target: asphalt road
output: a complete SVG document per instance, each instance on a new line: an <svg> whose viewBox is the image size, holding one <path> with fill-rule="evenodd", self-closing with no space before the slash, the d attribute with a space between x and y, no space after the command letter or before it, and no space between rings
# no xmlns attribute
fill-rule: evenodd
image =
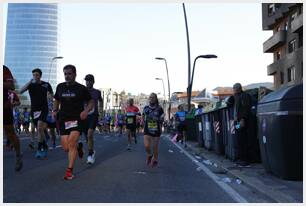
<svg viewBox="0 0 306 206"><path fill-rule="evenodd" d="M74 169L75 179L68 181L63 180L63 176L67 165L67 155L59 145L55 150L50 150L47 159L43 160L38 160L34 158L35 152L30 150L27 146L30 139L21 134L21 139L24 163L24 167L21 172L14 172L15 154L11 151L4 151L3 166L3 202L6 203L54 203L133 203L185 203L189 202L194 203L217 203L236 202L237 198L235 199L225 187L225 189L203 170L201 170L195 160L190 159L183 150L175 145L164 134L161 138L159 164L157 168L149 168L145 163L145 152L143 144L143 136L138 134L138 144L133 144L131 152L126 150L127 142L126 135L109 134L100 135L96 132L95 137L96 163L91 166L86 164L86 154L82 160L78 158Z"/></svg>

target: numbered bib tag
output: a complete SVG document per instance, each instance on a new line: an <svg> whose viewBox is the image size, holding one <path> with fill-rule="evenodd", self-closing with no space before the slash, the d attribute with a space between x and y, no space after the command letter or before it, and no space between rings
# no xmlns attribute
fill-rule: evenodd
<svg viewBox="0 0 306 206"><path fill-rule="evenodd" d="M34 119L36 119L40 117L41 113L41 111L37 111L33 113Z"/></svg>
<svg viewBox="0 0 306 206"><path fill-rule="evenodd" d="M127 118L127 123L129 124L133 124L134 121L133 118Z"/></svg>
<svg viewBox="0 0 306 206"><path fill-rule="evenodd" d="M73 128L78 126L78 121L76 120L74 121L69 121L65 122L65 129L68 129Z"/></svg>
<svg viewBox="0 0 306 206"><path fill-rule="evenodd" d="M148 123L148 129L151 131L157 131L158 130L158 126L157 121L151 120L149 120Z"/></svg>

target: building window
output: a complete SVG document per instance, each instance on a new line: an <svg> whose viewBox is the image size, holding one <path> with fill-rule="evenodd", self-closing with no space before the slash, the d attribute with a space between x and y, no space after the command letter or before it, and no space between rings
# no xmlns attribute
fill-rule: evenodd
<svg viewBox="0 0 306 206"><path fill-rule="evenodd" d="M279 51L277 51L276 54L276 59L279 60L281 56L281 52Z"/></svg>
<svg viewBox="0 0 306 206"><path fill-rule="evenodd" d="M287 31L288 31L288 21L285 22L284 30Z"/></svg>
<svg viewBox="0 0 306 206"><path fill-rule="evenodd" d="M291 23L297 16L297 11L291 15Z"/></svg>
<svg viewBox="0 0 306 206"><path fill-rule="evenodd" d="M271 16L275 14L275 4L269 4L268 7L268 15Z"/></svg>
<svg viewBox="0 0 306 206"><path fill-rule="evenodd" d="M299 48L303 46L303 34L301 31L299 34L299 45L298 43Z"/></svg>
<svg viewBox="0 0 306 206"><path fill-rule="evenodd" d="M288 43L288 49L289 53L291 53L296 50L296 39L294 39Z"/></svg>
<svg viewBox="0 0 306 206"><path fill-rule="evenodd" d="M293 66L287 69L288 82L294 81L295 79L295 67Z"/></svg>
<svg viewBox="0 0 306 206"><path fill-rule="evenodd" d="M283 84L284 82L284 73L282 72L280 72L280 83Z"/></svg>

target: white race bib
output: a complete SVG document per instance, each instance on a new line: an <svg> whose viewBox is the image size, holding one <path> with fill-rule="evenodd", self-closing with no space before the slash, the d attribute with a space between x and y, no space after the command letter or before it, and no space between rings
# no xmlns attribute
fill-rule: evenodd
<svg viewBox="0 0 306 206"><path fill-rule="evenodd" d="M66 130L72 128L79 126L78 125L78 121L76 120L74 121L69 121L65 122L65 128Z"/></svg>
<svg viewBox="0 0 306 206"><path fill-rule="evenodd" d="M34 119L36 119L40 117L41 113L41 111L37 111L33 113Z"/></svg>

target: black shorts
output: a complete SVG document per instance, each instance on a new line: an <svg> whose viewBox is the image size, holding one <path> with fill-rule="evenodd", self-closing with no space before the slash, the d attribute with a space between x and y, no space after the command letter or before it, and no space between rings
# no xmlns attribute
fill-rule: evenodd
<svg viewBox="0 0 306 206"><path fill-rule="evenodd" d="M23 124L23 127L28 127L30 123L31 122L23 122L22 126Z"/></svg>
<svg viewBox="0 0 306 206"><path fill-rule="evenodd" d="M127 129L133 132L136 131L136 124L126 124L126 129Z"/></svg>
<svg viewBox="0 0 306 206"><path fill-rule="evenodd" d="M71 131L79 131L80 133L81 134L84 129L84 124L85 122L79 119L77 120L60 120L60 133L61 137L63 135L69 135Z"/></svg>
<svg viewBox="0 0 306 206"><path fill-rule="evenodd" d="M12 108L3 108L3 124L6 125L13 125L14 123L13 113Z"/></svg>
<svg viewBox="0 0 306 206"><path fill-rule="evenodd" d="M95 130L97 125L98 119L98 114L92 114L88 115L86 120L84 122L84 133L86 133L87 135L88 129L92 129Z"/></svg>
<svg viewBox="0 0 306 206"><path fill-rule="evenodd" d="M34 125L37 126L38 121L41 121L47 123L48 109L43 109L39 111L31 111L31 115ZM40 112L40 114L37 114L37 118L35 113L38 112L36 113ZM36 118L34 118L34 113L35 115Z"/></svg>
<svg viewBox="0 0 306 206"><path fill-rule="evenodd" d="M183 131L186 131L186 127L185 123L179 123L177 127L179 133L183 133Z"/></svg>
<svg viewBox="0 0 306 206"><path fill-rule="evenodd" d="M57 128L56 127L56 122L47 122L47 127L51 129Z"/></svg>

